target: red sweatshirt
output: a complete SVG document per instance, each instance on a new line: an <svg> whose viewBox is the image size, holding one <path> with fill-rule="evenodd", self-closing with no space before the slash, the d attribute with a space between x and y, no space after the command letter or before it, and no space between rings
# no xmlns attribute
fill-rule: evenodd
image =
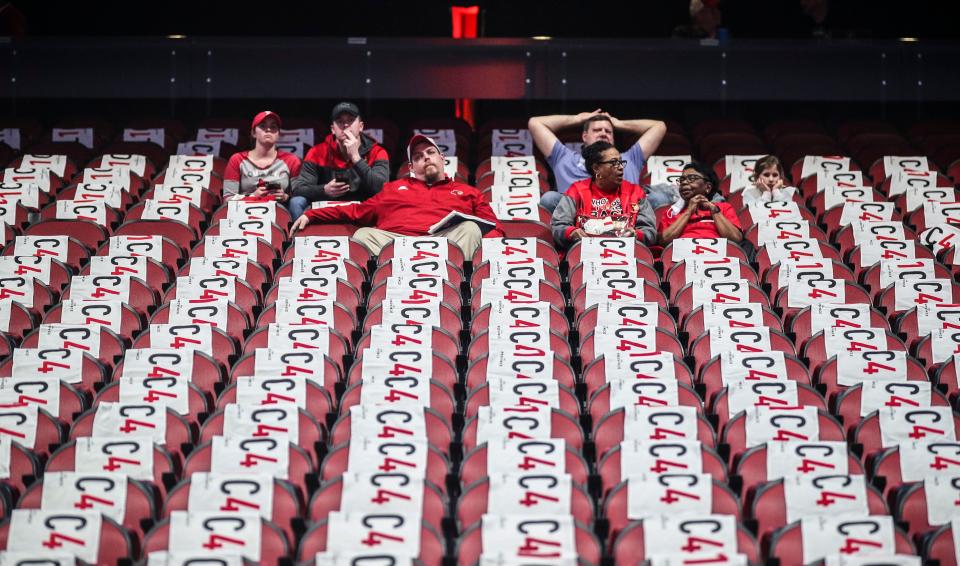
<svg viewBox="0 0 960 566"><path fill-rule="evenodd" d="M425 236L430 227L454 210L486 219L497 223L497 229L486 232L485 237L503 237L503 232L489 204L483 199L480 191L472 186L454 180L446 179L430 185L412 176L386 183L381 192L366 201L356 204L308 210L305 214L314 222L343 222L375 227L382 230L410 236Z"/></svg>

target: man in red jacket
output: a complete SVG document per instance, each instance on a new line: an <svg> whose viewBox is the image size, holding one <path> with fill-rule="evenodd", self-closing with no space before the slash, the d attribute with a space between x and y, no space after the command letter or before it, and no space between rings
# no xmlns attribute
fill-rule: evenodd
<svg viewBox="0 0 960 566"><path fill-rule="evenodd" d="M466 258L470 258L479 245L482 237L502 237L503 233L491 208L476 188L449 178L444 171L444 157L436 143L429 137L417 134L411 139L406 150L412 176L386 183L380 193L362 203L308 210L293 223L292 231L299 230L311 223L353 223L363 225L352 237L367 246L373 254L378 254L384 246L398 236L426 236L432 226L454 211L488 220L497 227L484 233L477 221L464 221L453 227L432 234L445 237L460 246Z"/></svg>

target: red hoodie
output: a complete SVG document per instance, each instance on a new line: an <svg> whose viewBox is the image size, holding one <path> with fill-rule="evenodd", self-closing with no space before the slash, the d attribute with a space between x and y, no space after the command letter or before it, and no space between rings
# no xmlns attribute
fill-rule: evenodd
<svg viewBox="0 0 960 566"><path fill-rule="evenodd" d="M366 201L356 204L307 210L305 214L314 222L328 223L343 222L375 227L382 230L410 236L425 236L429 228L454 210L496 222L497 228L486 233L484 237L503 237L503 232L488 202L484 200L479 190L469 185L448 178L430 185L412 176L386 183L381 192Z"/></svg>

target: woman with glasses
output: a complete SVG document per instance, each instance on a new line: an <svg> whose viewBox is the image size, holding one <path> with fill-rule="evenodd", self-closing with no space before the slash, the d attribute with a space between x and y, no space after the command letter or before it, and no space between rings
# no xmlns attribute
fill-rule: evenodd
<svg viewBox="0 0 960 566"><path fill-rule="evenodd" d="M680 198L662 214L657 225L661 244L665 246L678 238L723 238L735 242L740 242L742 238L740 222L732 206L725 202L711 202L711 196L716 192L718 185L717 177L711 168L703 164L694 162L685 165L682 174L678 179Z"/></svg>
<svg viewBox="0 0 960 566"><path fill-rule="evenodd" d="M640 186L624 180L624 162L619 151L610 142L599 141L581 148L585 167L592 177L573 183L563 195L552 215L552 229L555 240L560 247L567 248L574 242L585 237L610 235L635 237L649 243L656 241L655 216L644 191Z"/></svg>
<svg viewBox="0 0 960 566"><path fill-rule="evenodd" d="M223 199L245 198L272 199L288 208L293 219L302 214L308 203L303 197L291 197L291 180L299 174L302 162L297 156L277 149L276 145L279 141L281 121L280 116L271 111L262 111L254 117L251 127L251 136L254 141L253 149L236 153L231 156L224 172L223 191Z"/></svg>

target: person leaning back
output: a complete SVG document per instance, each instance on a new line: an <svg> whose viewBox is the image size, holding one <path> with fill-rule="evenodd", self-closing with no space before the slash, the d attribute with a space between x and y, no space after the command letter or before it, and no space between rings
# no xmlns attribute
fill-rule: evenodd
<svg viewBox="0 0 960 566"><path fill-rule="evenodd" d="M444 168L444 156L435 142L427 136L415 134L408 144L407 154L412 176L385 183L382 191L369 200L360 203L309 210L294 223L293 230L299 230L311 223L353 223L363 226L352 237L365 245L374 254L378 254L383 247L399 236L427 236L432 227L454 211L486 220L493 228L485 234L477 222L466 220L448 229L438 231L431 235L445 237L459 245L466 257L471 257L480 244L481 237L503 237L503 232L491 208L478 189L447 177Z"/></svg>

